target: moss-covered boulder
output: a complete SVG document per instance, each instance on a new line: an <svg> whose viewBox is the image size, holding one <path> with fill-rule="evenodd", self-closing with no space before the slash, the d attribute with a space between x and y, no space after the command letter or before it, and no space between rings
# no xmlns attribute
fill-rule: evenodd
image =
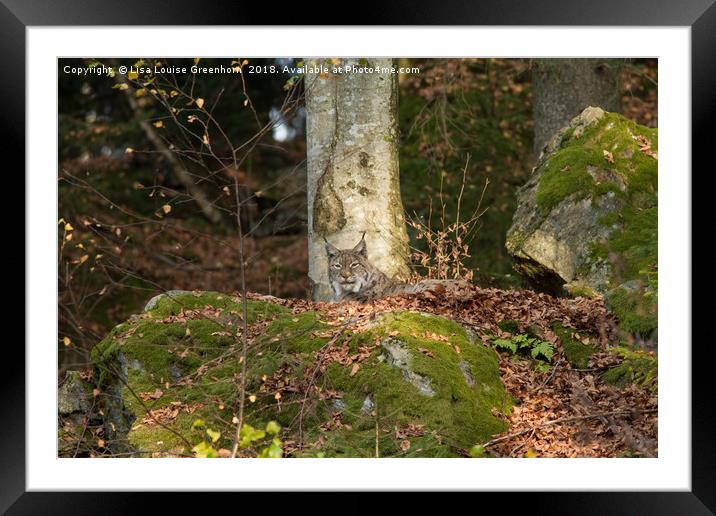
<svg viewBox="0 0 716 516"><path fill-rule="evenodd" d="M639 281L644 288L615 293L614 311L621 320L633 319L633 310L641 311L639 330L642 335L652 333L656 326L656 273L657 259L658 131L635 123L618 114L606 112L590 106L554 136L543 152L529 180L518 192L518 205L506 241L507 250L513 259L515 268L532 286L551 293L588 296L607 293L627 282Z"/></svg>
<svg viewBox="0 0 716 516"><path fill-rule="evenodd" d="M258 430L274 420L282 427L280 436L286 456L389 457L440 457L465 456L472 447L507 429L506 415L511 411L511 400L500 379L497 359L493 351L456 323L441 317L406 311L382 314L366 324L355 326L332 315L315 311L296 312L268 300L248 300L247 322L250 335L247 358L245 422ZM95 377L105 424L105 436L113 451L143 456L192 455L194 447L206 439L205 428L210 430L212 448L226 451L232 447L239 410L240 351L243 310L241 299L218 293L173 292L154 300L145 312L118 326L94 348Z"/></svg>

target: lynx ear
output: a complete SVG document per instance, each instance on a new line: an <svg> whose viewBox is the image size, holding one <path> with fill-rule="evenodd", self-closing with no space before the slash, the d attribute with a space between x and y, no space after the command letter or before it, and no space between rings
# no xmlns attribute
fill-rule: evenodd
<svg viewBox="0 0 716 516"><path fill-rule="evenodd" d="M340 251L338 248L328 242L324 236L325 245L326 243L326 249L327 255L330 259L331 258L335 257Z"/></svg>
<svg viewBox="0 0 716 516"><path fill-rule="evenodd" d="M361 255L365 258L367 258L367 246L365 240L365 232L364 232L361 239L357 245L353 248L353 252L357 253Z"/></svg>

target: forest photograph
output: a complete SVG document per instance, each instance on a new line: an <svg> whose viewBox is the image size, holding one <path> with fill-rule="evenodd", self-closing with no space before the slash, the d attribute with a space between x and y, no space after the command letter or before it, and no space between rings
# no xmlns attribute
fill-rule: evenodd
<svg viewBox="0 0 716 516"><path fill-rule="evenodd" d="M125 58L58 58L57 169L57 456L63 458L658 458L658 58L629 58L141 57Z"/></svg>

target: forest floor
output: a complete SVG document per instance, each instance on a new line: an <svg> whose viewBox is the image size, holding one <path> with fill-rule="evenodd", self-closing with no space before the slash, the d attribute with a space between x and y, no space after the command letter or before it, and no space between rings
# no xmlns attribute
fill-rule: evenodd
<svg viewBox="0 0 716 516"><path fill-rule="evenodd" d="M489 455L500 457L656 457L658 453L658 430L657 395L655 383L649 386L630 384L618 387L602 381L601 374L620 363L623 359L608 351L615 338L614 320L600 299L576 299L556 298L530 291L486 289L476 287L456 297L447 298L428 293L380 299L365 304L351 303L328 304L296 299L272 299L277 303L289 307L296 314L311 310L320 310L328 324L339 324L353 332L368 327L377 315L391 311L410 310L439 315L458 321L488 344L496 336L508 336L497 323L508 320L516 322L521 331L536 331L556 347L549 371L535 371L533 360L510 357L496 351L500 364L501 377L515 404L509 419L510 429L483 445ZM555 319L592 336L590 344L596 349L585 368L574 368L566 357L561 338L552 330ZM267 297L252 295L263 300Z"/></svg>

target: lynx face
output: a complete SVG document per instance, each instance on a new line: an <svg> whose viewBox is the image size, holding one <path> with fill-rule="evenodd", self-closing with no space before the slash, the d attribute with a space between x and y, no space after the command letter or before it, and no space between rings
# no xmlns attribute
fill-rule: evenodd
<svg viewBox="0 0 716 516"><path fill-rule="evenodd" d="M326 241L326 248L328 259L328 272L329 282L334 293L335 300L339 300L346 294L351 293L355 294L361 292L369 282L371 269L373 267L368 263L366 242L362 239L352 250L340 250Z"/></svg>

